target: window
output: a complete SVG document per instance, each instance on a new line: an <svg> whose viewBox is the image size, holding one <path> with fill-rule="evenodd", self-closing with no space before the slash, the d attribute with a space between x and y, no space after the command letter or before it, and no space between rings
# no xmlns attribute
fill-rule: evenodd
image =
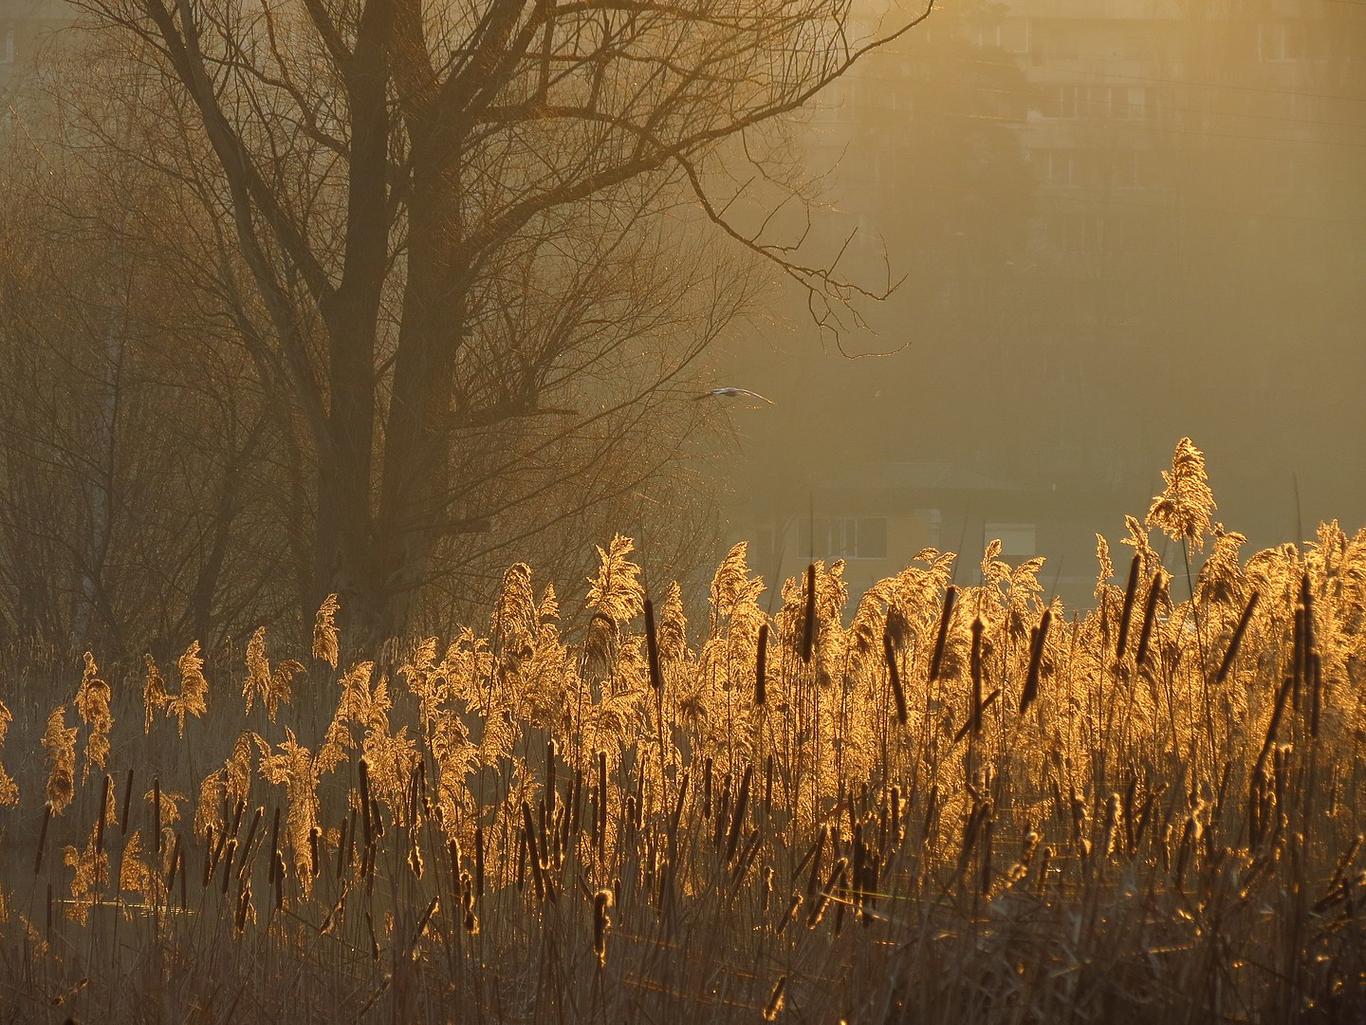
<svg viewBox="0 0 1366 1025"><path fill-rule="evenodd" d="M1039 107L1044 116L1052 118L1129 119L1142 119L1145 115L1145 89L1103 85L1082 85L1067 83L1042 86L1039 94Z"/></svg>
<svg viewBox="0 0 1366 1025"><path fill-rule="evenodd" d="M1282 21L1273 23L1264 23L1258 26L1258 58L1264 62L1275 62L1299 59L1307 56L1307 39L1304 25L1293 22Z"/></svg>
<svg viewBox="0 0 1366 1025"><path fill-rule="evenodd" d="M1071 150L1048 150L1045 168L1046 177L1049 184L1061 186L1070 186L1076 184L1077 178L1078 163L1075 152Z"/></svg>
<svg viewBox="0 0 1366 1025"><path fill-rule="evenodd" d="M1030 32L1028 19L1011 19L992 25L978 27L973 35L973 39L977 48L999 48L1011 53L1022 54L1028 53L1030 48Z"/></svg>
<svg viewBox="0 0 1366 1025"><path fill-rule="evenodd" d="M1057 87L1053 111L1051 116L1059 118L1076 118L1078 111L1078 87L1074 85L1061 85Z"/></svg>
<svg viewBox="0 0 1366 1025"><path fill-rule="evenodd" d="M802 523L799 533L799 555L821 559L879 559L887 557L887 518L867 517L818 517Z"/></svg>
<svg viewBox="0 0 1366 1025"><path fill-rule="evenodd" d="M919 541L915 542L925 547L940 547L942 543L942 511L936 508L913 509L913 515L921 527L924 533L923 544Z"/></svg>
<svg viewBox="0 0 1366 1025"><path fill-rule="evenodd" d="M1028 523L987 522L984 527L984 546L994 540L999 539L1002 543L1002 556L1008 559L1027 559L1037 555L1036 534L1036 525Z"/></svg>
<svg viewBox="0 0 1366 1025"><path fill-rule="evenodd" d="M1092 212L1074 212L1070 211L1058 215L1053 230L1055 248L1062 252L1077 254L1093 255L1102 251L1105 243L1105 220L1100 214Z"/></svg>

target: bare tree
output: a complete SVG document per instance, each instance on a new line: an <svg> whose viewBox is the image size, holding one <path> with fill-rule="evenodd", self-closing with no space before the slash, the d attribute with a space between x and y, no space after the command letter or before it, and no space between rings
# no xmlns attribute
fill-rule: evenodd
<svg viewBox="0 0 1366 1025"><path fill-rule="evenodd" d="M738 215L708 192L725 149L745 155L754 134L804 104L866 54L921 20L929 9L884 28L856 30L848 0L707 0L655 3L632 0L419 3L415 0L206 0L86 0L84 6L126 43L126 64L143 72L134 106L156 92L155 115L120 146L167 171L201 204L208 281L253 367L294 495L304 598L343 590L360 629L383 635L400 628L422 588L514 536L641 486L687 435L678 396L706 347L745 306L751 290L739 266L696 244L707 228L745 256L763 256L809 291L823 318L862 292ZM643 425L672 433L642 439Z"/></svg>

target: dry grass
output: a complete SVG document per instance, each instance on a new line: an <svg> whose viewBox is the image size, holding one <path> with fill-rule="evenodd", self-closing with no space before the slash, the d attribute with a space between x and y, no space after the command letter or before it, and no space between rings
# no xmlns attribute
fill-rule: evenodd
<svg viewBox="0 0 1366 1025"><path fill-rule="evenodd" d="M840 565L816 565L783 585L781 611L768 620L739 545L718 568L694 649L676 586L647 604L627 539L606 549L573 638L561 633L556 596L537 592L528 566L513 566L485 631L417 641L388 672L347 651L334 600L321 610L311 658L271 663L264 631L251 638L242 667L206 667L192 644L169 682L149 659L145 677L110 685L89 657L72 707L70 684L25 679L4 757L18 793L0 784L5 849L1 1020L184 1022L677 1022L1265 1022L1366 1020L1361 808L1366 650L1366 536L1323 525L1314 543L1239 556L1242 539L1214 523L1199 450L1183 446L1147 524L1130 520L1128 588L1118 588L1103 540L1095 608L1080 616L1044 599L1037 560L1010 567L989 547L977 585L949 589L952 556L932 550L868 592L849 618ZM1183 599L1149 543L1149 524L1210 555Z"/></svg>

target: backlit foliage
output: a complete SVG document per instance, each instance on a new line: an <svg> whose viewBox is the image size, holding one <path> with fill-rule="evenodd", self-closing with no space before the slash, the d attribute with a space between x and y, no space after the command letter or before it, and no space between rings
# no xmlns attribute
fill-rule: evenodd
<svg viewBox="0 0 1366 1025"><path fill-rule="evenodd" d="M721 560L692 633L676 583L655 592L653 656L643 617L646 596L631 540L615 536L570 614L522 562L507 570L485 628L410 640L397 660L355 662L336 673L335 597L320 611L312 664L268 661L263 629L248 640L242 704L228 700L235 668L206 669L195 643L180 657L180 693L172 695L147 659L143 736L113 737L108 691L88 655L73 730L58 705L41 732L49 779L0 823L34 823L38 870L6 869L7 906L41 906L50 883L68 916L91 930L120 927L119 941L159 953L163 974L124 978L101 946L75 942L59 921L42 931L44 979L91 979L89 998L131 1009L157 987L173 1020L239 990L266 1016L283 1012L302 977L318 1018L438 1019L455 992L473 1017L512 1021L969 1021L1360 1020L1366 968L1361 847L1366 646L1366 533L1324 523L1311 542L1243 555L1246 539L1214 522L1200 453L1185 440L1147 523L1126 521L1132 566L1115 572L1109 539L1098 535L1095 608L1073 614L1046 592L1043 558L1008 561L995 540L953 589L955 555L930 548L850 605L843 563L818 563L781 583L773 615L740 543ZM1184 594L1149 539L1148 525L1210 552ZM28 975L6 979L36 1009L54 993ZM78 728L97 770L75 785ZM17 943L35 925L11 921Z"/></svg>

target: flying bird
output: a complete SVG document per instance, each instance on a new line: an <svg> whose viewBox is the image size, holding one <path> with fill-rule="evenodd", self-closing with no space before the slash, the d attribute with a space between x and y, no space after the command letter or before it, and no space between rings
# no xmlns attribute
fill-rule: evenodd
<svg viewBox="0 0 1366 1025"><path fill-rule="evenodd" d="M728 386L715 388L694 397L698 401L709 398L731 398L744 397L758 400L770 405L774 404L771 400L751 390L739 387Z"/></svg>

